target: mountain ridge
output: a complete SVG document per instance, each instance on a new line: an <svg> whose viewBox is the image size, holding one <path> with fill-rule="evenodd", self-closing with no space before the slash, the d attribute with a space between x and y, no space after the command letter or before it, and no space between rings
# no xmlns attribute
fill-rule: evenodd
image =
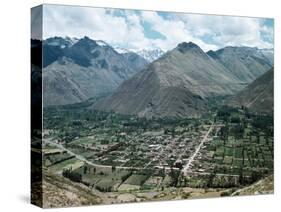
<svg viewBox="0 0 281 212"><path fill-rule="evenodd" d="M62 39L62 38L57 37L54 39L43 41L43 52L45 52L43 56L43 68L44 106L71 104L83 101L89 98L112 92L125 80L129 78L142 69L147 65L147 61L141 57L134 53L129 53L125 55L117 53L111 46L106 44L105 42L92 40L88 36L71 43ZM51 45L47 44L52 41ZM65 46L61 48L63 44Z"/></svg>
<svg viewBox="0 0 281 212"><path fill-rule="evenodd" d="M140 116L151 117L155 116L159 117L168 116L176 117L181 116L186 116L193 117L201 114L207 110L205 98L218 95L228 95L238 91L244 87L237 78L230 73L225 67L210 57L198 46L191 42L188 43L184 42L177 45L178 46L150 64L145 69L138 73L128 80L124 81L114 94L97 103L93 108L108 111L114 111L118 113L133 114Z"/></svg>
<svg viewBox="0 0 281 212"><path fill-rule="evenodd" d="M240 80L245 83L249 83L251 82L271 68L273 65L273 56L266 56L262 53L262 49L259 49L255 47L238 47L228 46L223 48L216 51L211 50L206 53L215 60L219 62L223 65L229 70Z"/></svg>
<svg viewBox="0 0 281 212"><path fill-rule="evenodd" d="M274 86L273 82L274 78L274 70L273 68L269 70L266 73L259 77L250 84L236 95L229 100L228 104L238 106L243 106L255 112L263 112L272 113L273 111L273 92Z"/></svg>
<svg viewBox="0 0 281 212"><path fill-rule="evenodd" d="M153 99L163 106L164 102L162 98L170 99L165 104L169 105L172 100L171 94L180 96L189 100L188 104L193 106L186 110L191 110L193 114L201 114L200 110L204 108L204 99L215 96L223 96L232 95L240 91L248 84L264 73L266 68L271 66L274 59L272 54L274 49L262 49L247 47L225 47L216 51L208 51L206 54L197 44L190 42L184 42L180 43L173 49L161 55L150 64L141 56L135 52L123 49L119 51L104 41L100 40L94 40L86 36L80 39L67 37L54 37L43 40L43 79L45 79L44 90L45 106L54 105L72 104L83 101L89 98L115 92L119 92L123 82L128 85L127 80L138 80L134 83L138 84L139 77L138 73L148 69L155 74L153 85L147 92L152 94L159 95ZM162 110L155 110L155 102L153 102L153 109L147 109L143 111L133 112L141 115L152 114L148 116L153 116L153 110L160 114ZM32 46L36 47L36 42L32 42ZM143 78L147 79L147 75L143 74ZM196 110L194 105L200 105ZM148 83L144 80L140 80L145 84ZM192 103L192 98L194 98L195 104ZM182 95L184 89L186 94ZM117 107L115 102L113 107ZM180 107L185 108L185 104ZM146 103L150 105L149 101Z"/></svg>

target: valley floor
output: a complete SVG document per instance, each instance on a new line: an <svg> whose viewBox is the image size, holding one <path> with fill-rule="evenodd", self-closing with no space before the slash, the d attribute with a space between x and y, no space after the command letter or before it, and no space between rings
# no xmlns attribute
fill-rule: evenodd
<svg viewBox="0 0 281 212"><path fill-rule="evenodd" d="M46 112L45 126L43 144L43 156L44 178L43 184L44 202L44 207L59 207L98 204L186 199L269 193L273 193L273 125L272 118L266 115L251 114L243 109L223 108L214 111L199 119L149 120L109 113L86 113L79 111L51 110ZM258 181L264 178L264 181Z"/></svg>

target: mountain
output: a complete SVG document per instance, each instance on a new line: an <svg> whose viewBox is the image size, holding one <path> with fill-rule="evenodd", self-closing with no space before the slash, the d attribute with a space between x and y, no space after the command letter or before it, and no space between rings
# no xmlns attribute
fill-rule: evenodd
<svg viewBox="0 0 281 212"><path fill-rule="evenodd" d="M143 58L137 54L133 52L126 52L128 53L123 53L122 55L125 59L128 64L129 67L134 70L140 70L144 68L144 65L148 64L147 63L147 61Z"/></svg>
<svg viewBox="0 0 281 212"><path fill-rule="evenodd" d="M129 78L142 69L147 65L147 61L135 53L121 54L117 52L109 45L103 41L96 41L86 37L75 41L58 37L43 40L43 78L44 106L70 104L83 101L91 97L103 95L113 92L123 81Z"/></svg>
<svg viewBox="0 0 281 212"><path fill-rule="evenodd" d="M134 52L141 56L149 62L152 62L156 60L162 56L165 52L163 50L159 49L150 49L152 50L146 49L142 49L144 50L139 50Z"/></svg>
<svg viewBox="0 0 281 212"><path fill-rule="evenodd" d="M158 85L158 90L154 95L166 95L167 101L171 101L168 96L176 91L169 91L169 95L162 92L167 92L167 88L174 88L179 89L182 93L184 88L188 95L199 97L203 100L207 97L218 96L232 95L241 90L248 84L271 68L273 63L273 49L261 49L246 47L228 47L215 51L210 51L206 54L195 43L181 43L174 49L166 53L159 49L151 50L133 51L116 47L114 48L107 43L101 40L95 40L85 37L80 39L67 37L53 37L42 41L42 50L37 47L39 41L32 41L32 54L38 55L42 51L43 53L44 106L70 104L80 102L92 97L97 97L111 94L118 88L118 90L125 86L127 82L119 88L118 87L125 81L129 79L136 80L140 75L134 76L139 72L152 72L156 74L154 85L151 86L152 92ZM120 102L120 107L113 102L106 107L122 112L122 105ZM135 111L128 110L128 113L138 113L148 106L138 105L142 108ZM199 114L197 108L193 114ZM154 112L145 112L145 114L154 114ZM153 61L149 66L148 61ZM141 77L145 77L144 73Z"/></svg>
<svg viewBox="0 0 281 212"><path fill-rule="evenodd" d="M156 60L162 56L165 52L163 50L159 49L144 49L138 50L132 49L128 49L117 46L113 48L116 50L114 51L116 51L121 54L131 53L135 53L142 57L143 58L150 63Z"/></svg>
<svg viewBox="0 0 281 212"><path fill-rule="evenodd" d="M262 50L257 48L245 47L226 47L216 51L212 51L207 52L208 55L225 66L229 70L231 71L233 75L240 80L245 83L249 83L251 82L271 68L272 68L273 64L273 50L265 50L267 49Z"/></svg>
<svg viewBox="0 0 281 212"><path fill-rule="evenodd" d="M264 58L265 56L268 60L268 61L271 65L272 67L274 64L274 49L272 48L268 48L270 49L259 49L259 52L264 55Z"/></svg>
<svg viewBox="0 0 281 212"><path fill-rule="evenodd" d="M45 67L49 65L54 62L61 57L63 57L69 48L73 45L79 40L76 38L64 37L66 38L59 37L55 36L57 37L52 37L45 40L43 40L43 63L43 67Z"/></svg>
<svg viewBox="0 0 281 212"><path fill-rule="evenodd" d="M229 104L239 106L244 106L256 112L265 112L272 113L273 111L273 97L274 91L273 93L274 86L273 82L274 78L274 72L273 68L258 78L244 89L232 98L229 102Z"/></svg>
<svg viewBox="0 0 281 212"><path fill-rule="evenodd" d="M138 73L128 80L124 81L114 94L97 103L94 108L100 110L113 111L124 114L134 114L140 116L150 117L154 116L159 117L164 117L169 116L174 117L197 116L206 110L206 104L205 97L224 95L229 95L241 90L244 86L234 75L221 64L208 55L194 43L190 43L182 42L178 46L150 64L145 69Z"/></svg>
<svg viewBox="0 0 281 212"><path fill-rule="evenodd" d="M118 52L120 54L129 53L134 52L127 49L120 47L116 46L115 48L114 46L114 50Z"/></svg>
<svg viewBox="0 0 281 212"><path fill-rule="evenodd" d="M51 37L43 41L44 44L51 46L57 46L61 48L62 49L67 48L65 47L70 47L76 43L79 39L75 38L65 37L65 38L54 36L56 37Z"/></svg>

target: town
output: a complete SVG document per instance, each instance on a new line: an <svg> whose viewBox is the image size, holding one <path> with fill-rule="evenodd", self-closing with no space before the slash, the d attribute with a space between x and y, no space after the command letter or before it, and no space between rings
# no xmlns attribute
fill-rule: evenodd
<svg viewBox="0 0 281 212"><path fill-rule="evenodd" d="M233 108L224 106L212 110L201 118L177 119L148 119L125 115L95 111L90 112L79 109L63 107L49 108L45 110L44 123L43 155L44 162L43 166L50 172L104 193L109 192L132 192L163 191L173 188L198 188L213 189L218 188L222 190L232 188L237 189L255 182L263 177L273 173L273 121L270 115L250 113L246 108Z"/></svg>

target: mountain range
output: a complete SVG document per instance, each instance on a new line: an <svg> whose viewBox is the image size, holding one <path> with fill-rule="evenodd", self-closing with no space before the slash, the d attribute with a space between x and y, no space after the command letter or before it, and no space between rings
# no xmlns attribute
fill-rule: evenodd
<svg viewBox="0 0 281 212"><path fill-rule="evenodd" d="M141 49L139 50L127 49L120 47L117 46L113 48L119 53L122 54L133 52L144 58L144 59L150 63L156 60L162 56L165 52L161 49L157 48L158 49Z"/></svg>
<svg viewBox="0 0 281 212"><path fill-rule="evenodd" d="M273 67L273 49L262 49L247 47L227 47L214 51L205 52L193 42L184 42L179 44L172 50L165 52L159 49L149 50L130 50L118 47L114 47L101 40L95 40L85 37L80 39L67 37L53 37L42 41L43 61L43 90L44 106L71 104L81 102L93 97L106 96L89 108L148 117L163 117L167 116L176 117L193 117L198 116L208 109L206 100L211 97L222 96L236 96L247 86ZM39 55L41 50L37 49L39 40L32 40L32 54Z"/></svg>
<svg viewBox="0 0 281 212"><path fill-rule="evenodd" d="M262 49L247 47L227 47L214 51L210 51L206 53L217 61L224 65L227 69L231 71L241 82L249 83L256 79L256 78L264 73L270 69L273 65L273 50L267 49Z"/></svg>
<svg viewBox="0 0 281 212"><path fill-rule="evenodd" d="M144 49L136 51L134 52L141 56L149 62L152 62L156 60L162 56L165 52L161 49L157 48L159 49Z"/></svg>
<svg viewBox="0 0 281 212"><path fill-rule="evenodd" d="M91 97L102 95L113 92L123 81L129 78L142 69L147 65L147 61L143 58L135 53L131 52L124 54L120 54L114 50L111 46L101 41L96 41L86 37L76 40L66 39L59 37L56 37L43 40L43 78L44 106L71 104L83 101Z"/></svg>
<svg viewBox="0 0 281 212"><path fill-rule="evenodd" d="M197 116L206 111L207 97L233 95L244 88L248 84L238 76L241 70L232 69L230 63L223 64L218 58L213 56L219 52L210 52L207 54L198 46L191 42L188 43L184 42L179 44L176 48L168 52L157 60L151 63L143 70L124 82L113 94L97 103L94 108L100 110L113 111L124 114L133 114L146 117L167 117L165 116L176 117ZM254 51L247 51L247 48L242 47L241 51L234 50L231 54L241 58L240 54L253 58ZM266 71L264 67L256 65L256 71L255 76L262 74ZM226 54L228 57L230 51L223 51L220 55ZM249 68L244 70L250 74L252 70Z"/></svg>

